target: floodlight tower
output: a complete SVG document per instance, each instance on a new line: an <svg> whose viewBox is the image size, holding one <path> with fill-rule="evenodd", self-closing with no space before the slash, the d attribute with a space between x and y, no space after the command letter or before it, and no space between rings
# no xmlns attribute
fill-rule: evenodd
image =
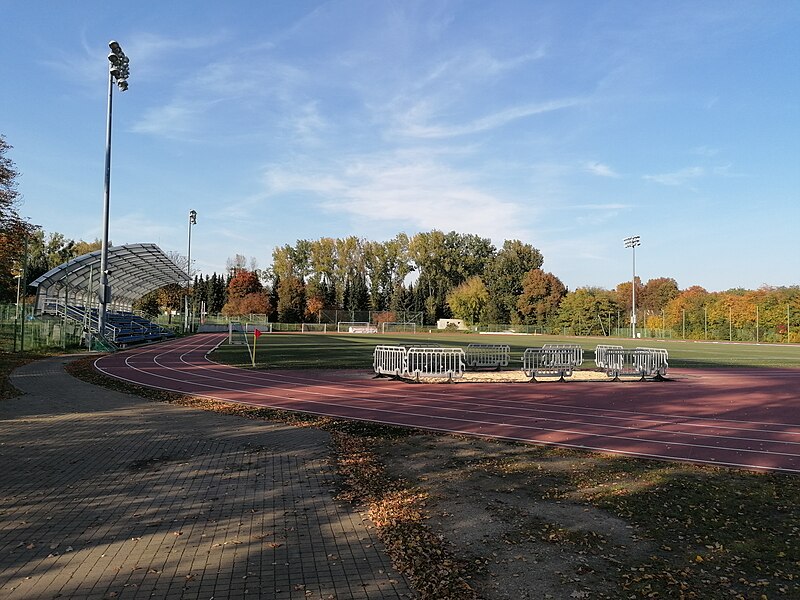
<svg viewBox="0 0 800 600"><path fill-rule="evenodd" d="M184 325L184 331L188 331L189 323L189 295L192 277L191 270L191 240L192 226L197 224L197 212L191 209L189 213L188 234L187 268L187 273L188 277L187 282L187 288L185 298Z"/></svg>
<svg viewBox="0 0 800 600"><path fill-rule="evenodd" d="M635 260L635 247L640 246L640 236L637 235L624 238L624 243L626 248L631 248L633 255L633 268L632 291L632 303L631 326L632 337L636 339L636 306L635 283L636 279Z"/></svg>
<svg viewBox="0 0 800 600"><path fill-rule="evenodd" d="M103 230L101 252L99 303L98 320L98 331L100 336L105 336L105 330L107 306L111 298L111 291L108 281L108 264L109 212L110 188L111 157L112 108L113 88L115 83L121 92L128 90L129 60L118 43L112 40L108 43L111 51L108 55L109 67L107 110L107 119L103 213Z"/></svg>

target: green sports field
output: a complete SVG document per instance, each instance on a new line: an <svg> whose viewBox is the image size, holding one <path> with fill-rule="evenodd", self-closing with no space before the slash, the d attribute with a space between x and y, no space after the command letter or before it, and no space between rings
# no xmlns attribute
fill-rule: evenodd
<svg viewBox="0 0 800 600"><path fill-rule="evenodd" d="M466 347L469 343L508 344L511 348L511 362L508 368L518 368L523 351L529 347L538 347L545 343L579 343L584 349L584 367L593 367L594 349L598 344L613 344L631 348L639 346L668 349L670 367L800 367L800 345L757 344L683 341L639 340L599 337L576 337L525 335L442 334L434 333L402 334L344 334L276 333L262 335L258 341L256 351L256 368L371 368L373 351L376 345L437 344L446 347ZM251 360L246 346L223 344L213 356L216 361L239 366L250 366Z"/></svg>

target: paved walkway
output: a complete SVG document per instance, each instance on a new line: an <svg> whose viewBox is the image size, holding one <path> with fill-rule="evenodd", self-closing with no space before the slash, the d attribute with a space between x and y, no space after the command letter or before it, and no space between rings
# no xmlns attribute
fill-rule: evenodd
<svg viewBox="0 0 800 600"><path fill-rule="evenodd" d="M63 365L71 359L58 357L33 363L13 372L11 382L26 395L0 402L0 598L184 598L357 599L414 597L403 577L396 573L368 521L347 504L335 501L332 493L335 477L328 459L326 432L254 421L145 400L87 384L64 373Z"/></svg>

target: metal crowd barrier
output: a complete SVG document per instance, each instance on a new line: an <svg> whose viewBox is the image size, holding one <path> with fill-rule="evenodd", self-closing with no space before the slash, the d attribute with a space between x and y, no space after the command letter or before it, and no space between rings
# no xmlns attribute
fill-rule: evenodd
<svg viewBox="0 0 800 600"><path fill-rule="evenodd" d="M407 371L407 352L405 348L398 346L377 345L375 349L373 357L373 367L376 374L398 377L404 376Z"/></svg>
<svg viewBox="0 0 800 600"><path fill-rule="evenodd" d="M433 342L429 343L424 343L404 344L400 346L406 349L413 348L442 348L441 344Z"/></svg>
<svg viewBox="0 0 800 600"><path fill-rule="evenodd" d="M422 377L440 377L450 379L462 377L464 373L464 351L459 348L450 348L411 346L412 347L378 345L375 349L373 356L373 367L376 374L398 377L414 378L418 380Z"/></svg>
<svg viewBox="0 0 800 600"><path fill-rule="evenodd" d="M605 345L601 344L596 346L595 353L595 364L598 368L609 369L609 360L608 351L613 350L624 350L623 346L615 345Z"/></svg>
<svg viewBox="0 0 800 600"><path fill-rule="evenodd" d="M508 365L509 346L485 344L470 344L466 354L463 349L422 346L376 346L373 357L373 366L376 374L381 375L419 379L423 377L455 379L464 376L465 363L471 366L504 366ZM598 367L604 369L607 376L616 379L622 376L654 377L659 378L666 376L668 365L668 353L666 349L646 348L625 349L621 346L597 345L595 352L595 362ZM539 348L527 348L522 357L524 375L534 380L543 377L568 377L583 363L583 348L576 344L546 344Z"/></svg>
<svg viewBox="0 0 800 600"><path fill-rule="evenodd" d="M664 349L639 347L635 349L643 354L639 356L644 376L662 377L666 376L668 365L668 351Z"/></svg>
<svg viewBox="0 0 800 600"><path fill-rule="evenodd" d="M546 344L539 348L529 348L525 350L522 360L523 364L522 370L526 376L534 380L538 377L557 377L561 378L571 376L574 369L581 365L583 361L583 350L580 345L570 344Z"/></svg>
<svg viewBox="0 0 800 600"><path fill-rule="evenodd" d="M583 348L577 344L543 344L542 348L551 351L559 356L568 357L564 360L572 360L575 367L582 365L583 359Z"/></svg>
<svg viewBox="0 0 800 600"><path fill-rule="evenodd" d="M510 346L498 344L475 344L471 343L467 347L465 354L465 362L467 367L487 367L498 368L508 366L510 354Z"/></svg>
<svg viewBox="0 0 800 600"><path fill-rule="evenodd" d="M633 349L606 349L607 363L605 367L607 376L615 378L622 376L657 377L663 377L667 374L668 362L668 353L666 349L644 348L637 348Z"/></svg>
<svg viewBox="0 0 800 600"><path fill-rule="evenodd" d="M417 379L421 377L445 377L451 379L464 376L464 351L460 348L408 348L407 353L407 373Z"/></svg>

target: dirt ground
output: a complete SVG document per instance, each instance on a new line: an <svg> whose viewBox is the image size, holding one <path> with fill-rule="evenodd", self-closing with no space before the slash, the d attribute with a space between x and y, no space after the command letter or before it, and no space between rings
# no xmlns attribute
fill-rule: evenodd
<svg viewBox="0 0 800 600"><path fill-rule="evenodd" d="M531 599L614 598L625 597L617 588L620 572L630 562L647 555L652 550L650 544L640 539L631 524L570 497L568 490L560 489L559 469L570 469L575 459L539 457L537 449L515 444L441 436L424 435L392 441L378 449L389 473L425 490L429 495L426 507L429 527L453 546L454 554L472 564L470 582L480 597L489 600ZM528 476L523 470L540 468L545 460L545 476ZM586 461L600 460L589 457Z"/></svg>
<svg viewBox="0 0 800 600"><path fill-rule="evenodd" d="M520 370L474 370L472 371L465 371L462 377L454 378L451 382L442 378L421 378L420 381L424 383L486 383L490 382L519 383L531 382L529 378ZM564 381L580 381L610 382L614 381L601 370L586 369L574 370L570 375L564 377ZM641 378L638 376L624 375L618 379L632 382ZM550 377L539 377L543 381L551 381L558 380L558 376Z"/></svg>

